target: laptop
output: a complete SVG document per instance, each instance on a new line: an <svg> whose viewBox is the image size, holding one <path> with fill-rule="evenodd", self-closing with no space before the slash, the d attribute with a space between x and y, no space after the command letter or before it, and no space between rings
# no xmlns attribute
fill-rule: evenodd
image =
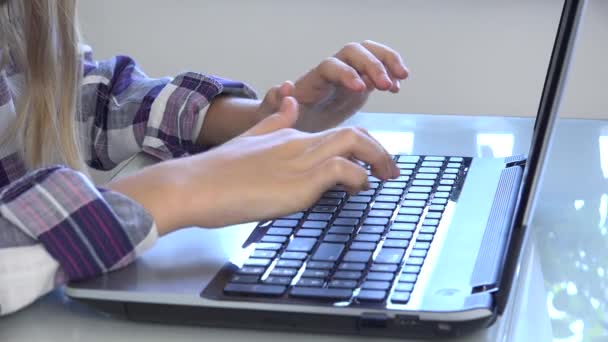
<svg viewBox="0 0 608 342"><path fill-rule="evenodd" d="M544 85L528 157L490 158L473 158L465 156L434 156L394 155L402 174L398 179L382 181L370 176L371 189L351 196L338 187L326 191L316 204L304 211L268 221L216 229L191 228L168 235L130 266L95 279L69 284L64 292L70 297L118 317L139 321L213 326L412 338L464 335L491 325L505 310L526 240L563 92L585 0L566 0L561 17Z"/></svg>

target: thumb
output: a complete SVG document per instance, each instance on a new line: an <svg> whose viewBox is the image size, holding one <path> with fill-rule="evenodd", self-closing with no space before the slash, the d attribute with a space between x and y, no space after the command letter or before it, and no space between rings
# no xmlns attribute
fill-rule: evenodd
<svg viewBox="0 0 608 342"><path fill-rule="evenodd" d="M282 99L279 111L267 117L245 132L242 136L249 136L262 135L270 133L280 129L293 127L298 117L298 102L292 97L289 96Z"/></svg>

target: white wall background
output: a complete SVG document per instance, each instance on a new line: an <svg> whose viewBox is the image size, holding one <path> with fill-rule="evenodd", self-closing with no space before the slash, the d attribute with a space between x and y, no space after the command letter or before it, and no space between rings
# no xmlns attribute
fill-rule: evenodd
<svg viewBox="0 0 608 342"><path fill-rule="evenodd" d="M533 115L536 111L562 3L558 0L454 0L450 1L378 0L142 0L80 0L80 17L85 39L94 47L97 58L106 58L115 54L127 54L137 59L141 66L152 76L172 75L182 70L200 71L246 81L262 93L271 86L286 79L293 79L348 42L372 39L386 43L401 52L412 72L412 78L403 84L400 95L376 94L363 110L379 112L488 114L497 115ZM608 0L590 0L581 34L563 111L565 116L608 118Z"/></svg>

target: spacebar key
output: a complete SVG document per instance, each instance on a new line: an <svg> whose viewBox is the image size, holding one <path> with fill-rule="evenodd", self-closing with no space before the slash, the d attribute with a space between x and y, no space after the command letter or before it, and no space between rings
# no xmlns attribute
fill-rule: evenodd
<svg viewBox="0 0 608 342"><path fill-rule="evenodd" d="M225 286L224 291L227 294L253 295L264 296L279 296L283 294L286 290L286 286L275 285L257 284L244 284L230 283Z"/></svg>
<svg viewBox="0 0 608 342"><path fill-rule="evenodd" d="M353 291L348 289L330 288L322 288L300 287L293 287L290 292L290 296L294 297L307 298L325 299L332 300L347 300L351 298Z"/></svg>

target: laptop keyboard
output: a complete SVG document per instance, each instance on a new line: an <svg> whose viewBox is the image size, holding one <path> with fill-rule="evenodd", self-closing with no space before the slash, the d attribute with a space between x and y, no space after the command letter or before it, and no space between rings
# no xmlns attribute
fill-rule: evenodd
<svg viewBox="0 0 608 342"><path fill-rule="evenodd" d="M408 302L448 202L457 199L472 158L396 155L395 159L402 175L395 180L383 181L369 175L370 189L351 196L338 187L325 193L314 206L305 211L259 224L267 230L249 257L224 286L223 293L228 296L267 297L283 297L333 302L341 301L404 304Z"/></svg>

